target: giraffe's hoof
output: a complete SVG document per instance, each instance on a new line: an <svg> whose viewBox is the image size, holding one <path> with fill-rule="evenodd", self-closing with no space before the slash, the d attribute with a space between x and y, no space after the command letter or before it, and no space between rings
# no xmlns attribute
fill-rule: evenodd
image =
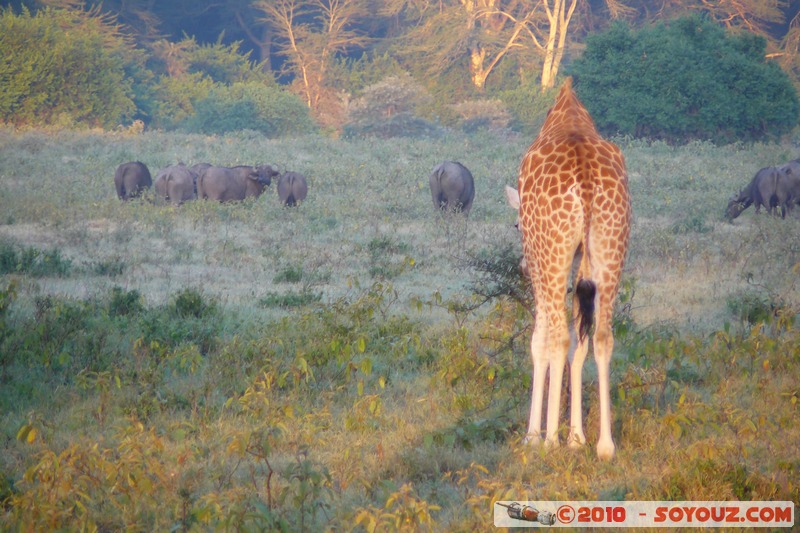
<svg viewBox="0 0 800 533"><path fill-rule="evenodd" d="M615 446L612 440L606 442L600 441L597 446L597 455L599 459L604 460L610 460L614 458L615 452Z"/></svg>
<svg viewBox="0 0 800 533"><path fill-rule="evenodd" d="M585 444L586 440L583 434L572 433L569 438L569 443L568 445L570 449L578 449L582 448Z"/></svg>
<svg viewBox="0 0 800 533"><path fill-rule="evenodd" d="M545 448L548 449L554 449L559 447L559 442L557 437L552 437L554 438L549 438L545 440Z"/></svg>
<svg viewBox="0 0 800 533"><path fill-rule="evenodd" d="M531 447L538 447L541 443L541 438L537 435L528 433L522 440L523 445Z"/></svg>

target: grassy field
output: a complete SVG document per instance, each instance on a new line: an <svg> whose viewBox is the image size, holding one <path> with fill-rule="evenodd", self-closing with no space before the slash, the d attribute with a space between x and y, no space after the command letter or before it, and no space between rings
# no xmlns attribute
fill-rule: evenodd
<svg viewBox="0 0 800 533"><path fill-rule="evenodd" d="M317 136L269 141L253 133L216 137L149 132L141 135L0 131L0 530L285 531L491 531L494 500L800 500L800 341L796 321L800 305L800 221L795 214L781 220L747 211L731 225L721 218L730 195L748 182L757 169L800 156L793 145L683 146L617 139L627 159L634 214L631 247L616 315L612 389L616 459L599 463L592 447L597 431L596 383L591 358L583 377L588 445L581 451L528 449L521 444L530 403L529 312L514 298L495 297L478 306L489 284L510 279L497 272L519 260L520 244L502 186L515 183L518 162L531 139L485 135L422 139L341 141ZM129 160L143 160L152 171L177 161L226 165L271 163L309 176L309 199L297 209L281 208L273 185L260 199L232 206L195 201L176 208L146 201L118 202L112 185L115 166ZM469 219L439 217L433 211L426 176L443 159L461 160L476 177L476 199Z"/></svg>

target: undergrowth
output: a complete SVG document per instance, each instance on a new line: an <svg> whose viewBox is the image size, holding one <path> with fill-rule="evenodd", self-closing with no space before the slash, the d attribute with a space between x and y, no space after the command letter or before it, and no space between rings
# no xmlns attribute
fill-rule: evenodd
<svg viewBox="0 0 800 533"><path fill-rule="evenodd" d="M494 298L483 313L449 305L450 325L430 325L424 317L445 300L420 301L415 314L396 313L398 298L392 285L377 281L327 305L311 303L245 337L217 327L224 312L213 298L193 288L177 292L162 306L146 306L137 292L113 287L106 296L84 301L51 297L37 301L33 316L15 312L15 285L7 285L0 295L0 324L3 428L8 440L0 470L3 529L254 529L284 531L336 529L407 531L490 529L493 502L499 499L709 499L798 500L800 469L792 443L799 409L800 339L791 314L706 336L688 336L666 329L631 327L619 339L621 356L613 360L615 430L620 448L613 467L597 463L589 446L582 452L560 449L544 453L521 446L531 376L526 352L528 311L509 297ZM588 438L592 441L597 407L590 400ZM592 398L594 378L587 379L584 393Z"/></svg>

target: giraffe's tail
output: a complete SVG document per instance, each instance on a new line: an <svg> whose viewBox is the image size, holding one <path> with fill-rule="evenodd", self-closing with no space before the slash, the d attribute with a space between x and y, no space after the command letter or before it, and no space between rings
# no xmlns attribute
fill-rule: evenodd
<svg viewBox="0 0 800 533"><path fill-rule="evenodd" d="M588 279L580 279L577 284L575 290L575 294L579 310L578 337L581 342L586 339L592 326L594 318L596 286L594 282Z"/></svg>

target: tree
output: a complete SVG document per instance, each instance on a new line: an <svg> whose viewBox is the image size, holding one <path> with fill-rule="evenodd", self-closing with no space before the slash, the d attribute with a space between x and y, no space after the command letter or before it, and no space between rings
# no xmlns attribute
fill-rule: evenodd
<svg viewBox="0 0 800 533"><path fill-rule="evenodd" d="M778 54L778 59L784 71L789 73L797 86L800 79L800 12L792 20L788 31L781 43L781 47L782 53Z"/></svg>
<svg viewBox="0 0 800 533"><path fill-rule="evenodd" d="M28 125L95 126L114 127L122 120L132 118L136 109L133 99L132 80L125 72L133 63L141 61L141 57L120 32L113 18L98 11L73 11L47 8L32 15L26 8L17 16L8 8L0 12L0 78L0 120L11 123Z"/></svg>
<svg viewBox="0 0 800 533"><path fill-rule="evenodd" d="M508 0L448 0L420 5L404 0L389 0L388 14L394 16L406 9L405 19L411 19L414 15L423 22L411 26L403 39L406 55L425 64L430 75L466 63L473 86L480 92L484 90L487 79L503 60L513 54L522 59L534 52L537 56L542 92L554 86L567 47L571 24L579 6L578 0L538 0L534 1ZM625 13L627 8L617 0L604 0L612 15Z"/></svg>
<svg viewBox="0 0 800 533"><path fill-rule="evenodd" d="M542 68L542 76L541 83L543 90L553 87L563 58L568 30L578 0L541 0L548 18L548 29L547 40L541 45L535 37L533 42L544 51L545 56Z"/></svg>
<svg viewBox="0 0 800 533"><path fill-rule="evenodd" d="M317 117L332 110L323 108L322 103L330 104L331 92L327 86L326 79L328 69L335 59L336 55L361 46L366 42L366 38L354 29L356 23L368 14L366 0L259 0L254 5L266 14L266 20L275 27L276 43L287 60L286 68L294 79L294 84L308 106Z"/></svg>
<svg viewBox="0 0 800 533"><path fill-rule="evenodd" d="M743 32L727 34L717 23L694 15L636 31L622 23L615 24L610 30L588 37L585 53L572 66L576 90L601 130L611 134L620 133L639 137L660 138L673 142L681 142L692 139L708 139L725 142L779 137L797 125L800 108L797 95L787 75L775 64L765 59L766 40L762 37Z"/></svg>

